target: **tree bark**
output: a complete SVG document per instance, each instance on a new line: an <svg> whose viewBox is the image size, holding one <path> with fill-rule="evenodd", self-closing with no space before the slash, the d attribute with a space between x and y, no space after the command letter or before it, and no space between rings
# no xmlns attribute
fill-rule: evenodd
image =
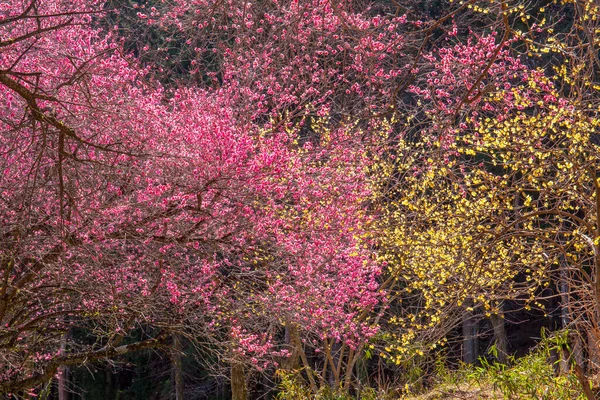
<svg viewBox="0 0 600 400"><path fill-rule="evenodd" d="M588 374L592 374L597 373L600 368L600 352L599 348L600 344L600 330L592 328L588 332L588 350L589 354L588 361Z"/></svg>
<svg viewBox="0 0 600 400"><path fill-rule="evenodd" d="M70 370L68 366L61 366L58 370L57 384L58 388L58 400L69 400L69 392L68 387ZM61 337L60 346L60 355L65 356L67 340L69 333L67 332Z"/></svg>
<svg viewBox="0 0 600 400"><path fill-rule="evenodd" d="M576 376L579 381L585 396L587 400L595 400L596 398L592 391L590 387L590 383L585 374L582 368L576 363L574 363L574 371Z"/></svg>
<svg viewBox="0 0 600 400"><path fill-rule="evenodd" d="M479 355L478 352L478 324L471 311L466 311L462 322L463 342L463 362L467 364L472 364L476 363Z"/></svg>
<svg viewBox="0 0 600 400"><path fill-rule="evenodd" d="M499 362L503 364L507 363L508 349L508 341L505 327L505 323L504 319L501 315L495 314L490 316L490 320L492 324L494 333L494 340L497 351L497 357Z"/></svg>
<svg viewBox="0 0 600 400"><path fill-rule="evenodd" d="M107 399L111 399L115 398L114 378L113 375L112 371L110 367L107 367L105 371L105 380L106 384L105 389L105 398Z"/></svg>
<svg viewBox="0 0 600 400"><path fill-rule="evenodd" d="M173 337L172 362L172 369L173 375L175 400L184 400L184 381L183 377L182 352L183 351L182 347L181 338L176 333Z"/></svg>
<svg viewBox="0 0 600 400"><path fill-rule="evenodd" d="M571 335L570 341L572 349L572 353L573 361L582 368L584 374L587 370L587 361L584 353L584 349L585 345L582 339L580 332L576 331Z"/></svg>
<svg viewBox="0 0 600 400"><path fill-rule="evenodd" d="M568 265L564 255L560 254L560 258L559 267L560 268L559 275L559 289L561 301L561 327L563 330L568 328L571 321L569 310L569 279L567 269ZM562 350L559 354L560 358L558 364L559 374L564 375L569 373L570 369L568 352Z"/></svg>
<svg viewBox="0 0 600 400"><path fill-rule="evenodd" d="M285 327L284 342L286 345L291 347L291 352L290 356L283 360L282 366L285 370L292 371L298 369L300 364L299 355L301 349L299 349L298 344L295 340L295 330L297 329L288 323Z"/></svg>
<svg viewBox="0 0 600 400"><path fill-rule="evenodd" d="M334 341L331 346L331 352L330 350L331 358L331 366L328 380L330 387L335 388L339 388L340 378L338 371L338 366L340 362L340 358L341 344L338 342Z"/></svg>
<svg viewBox="0 0 600 400"><path fill-rule="evenodd" d="M247 400L248 394L246 379L243 364L234 361L231 367L231 384L232 400Z"/></svg>

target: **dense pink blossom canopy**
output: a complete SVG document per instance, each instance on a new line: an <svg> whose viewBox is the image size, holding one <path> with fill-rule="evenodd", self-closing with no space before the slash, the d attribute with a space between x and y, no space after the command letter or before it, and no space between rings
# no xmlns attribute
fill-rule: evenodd
<svg viewBox="0 0 600 400"><path fill-rule="evenodd" d="M373 152L356 127L326 128L312 140L298 141L300 128L287 124L262 126L256 122L259 115L284 113L286 107L312 105L325 117L332 104L309 86L294 87L295 74L313 75L312 81L329 80L333 91L347 86L348 80L337 77L335 65L328 69L296 59L283 69L277 55L279 40L245 54L227 54L225 84L220 88L186 88L164 90L131 55L122 53L120 42L112 33L99 29L94 21L105 13L103 2L46 0L30 2L17 0L0 5L0 237L0 260L4 283L0 306L0 382L9 382L43 373L62 362L57 337L73 326L85 328L108 344L133 330L203 333L217 341L228 338L235 353L251 355L255 363L286 352L272 338L281 325L301 327L307 338L332 337L355 345L375 333L375 328L355 317L380 303L377 279L379 269L365 234L371 220L365 208L371 192L366 176ZM186 8L201 9L209 4L181 4L158 22L186 24ZM279 23L290 24L300 4L294 2L285 13L272 16L271 29ZM320 24L328 38L336 36L342 22L328 15ZM314 22L297 25L298 47L311 36ZM359 48L367 53L381 51L381 44L360 41ZM328 40L317 45L330 52L346 51ZM267 75L257 80L248 78L249 65ZM246 29L265 23L244 15ZM348 24L372 24L351 15ZM73 351L92 351L73 342Z"/></svg>

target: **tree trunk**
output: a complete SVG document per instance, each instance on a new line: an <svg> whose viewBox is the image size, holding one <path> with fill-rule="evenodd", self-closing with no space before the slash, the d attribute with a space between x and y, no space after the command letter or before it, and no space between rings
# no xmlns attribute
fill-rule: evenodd
<svg viewBox="0 0 600 400"><path fill-rule="evenodd" d="M463 319L462 325L463 337L463 362L467 364L473 364L477 362L478 356L478 324L476 320L473 315L473 313L469 311L465 311L465 315Z"/></svg>
<svg viewBox="0 0 600 400"><path fill-rule="evenodd" d="M507 363L508 349L508 341L505 327L505 323L504 319L501 315L495 314L490 316L490 320L492 324L494 333L494 340L497 351L497 357L499 362L503 364Z"/></svg>
<svg viewBox="0 0 600 400"><path fill-rule="evenodd" d="M593 374L597 373L600 369L600 330L592 328L588 332L588 350L589 354L588 361L588 374Z"/></svg>
<svg viewBox="0 0 600 400"><path fill-rule="evenodd" d="M177 335L173 335L172 365L172 372L174 384L174 388L175 400L184 400L184 381L183 376L182 353L183 349L182 347L181 338Z"/></svg>
<svg viewBox="0 0 600 400"><path fill-rule="evenodd" d="M61 366L58 370L58 386L58 400L69 400L69 391L68 387L69 381L69 375L70 371L68 366ZM60 346L60 354L64 355L66 351L67 338L69 333L67 332L61 337Z"/></svg>
<svg viewBox="0 0 600 400"><path fill-rule="evenodd" d="M584 353L584 349L585 345L582 339L580 332L576 331L571 335L570 342L572 349L572 356L575 363L580 366L584 374L587 370L587 361Z"/></svg>
<svg viewBox="0 0 600 400"><path fill-rule="evenodd" d="M114 387L114 383L113 374L111 368L107 365L105 372L105 398L107 399L111 399L115 398L114 391L115 393Z"/></svg>
<svg viewBox="0 0 600 400"><path fill-rule="evenodd" d="M561 329L567 329L571 321L569 310L569 292L568 273L567 269L568 265L564 255L560 254L559 273L559 289L561 301ZM570 369L569 357L568 352L562 350L559 354L560 359L558 363L559 374L565 375L569 373Z"/></svg>
<svg viewBox="0 0 600 400"><path fill-rule="evenodd" d="M331 347L331 355L333 360L333 364L330 369L328 380L329 382L329 386L337 389L339 386L340 378L337 372L337 368L340 361L340 357L341 343L336 342L334 341Z"/></svg>
<svg viewBox="0 0 600 400"><path fill-rule="evenodd" d="M585 396L587 400L595 400L596 398L593 393L590 387L590 383L582 369L576 362L574 365L574 371L576 376L579 381Z"/></svg>
<svg viewBox="0 0 600 400"><path fill-rule="evenodd" d="M246 379L243 364L234 362L231 367L231 384L232 400L247 400L248 394Z"/></svg>
<svg viewBox="0 0 600 400"><path fill-rule="evenodd" d="M285 327L284 342L286 345L291 347L291 352L290 356L285 359L282 364L283 369L289 371L293 371L299 368L300 349L298 348L298 344L295 339L296 331L295 327L288 323Z"/></svg>

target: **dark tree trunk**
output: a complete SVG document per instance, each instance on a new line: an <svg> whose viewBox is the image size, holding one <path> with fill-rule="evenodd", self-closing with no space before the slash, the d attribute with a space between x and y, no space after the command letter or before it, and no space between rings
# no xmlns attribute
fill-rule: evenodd
<svg viewBox="0 0 600 400"><path fill-rule="evenodd" d="M113 375L112 371L110 367L107 367L105 371L105 379L106 383L105 390L105 398L108 399L112 399L115 397L114 392L115 392L114 387L114 382Z"/></svg>
<svg viewBox="0 0 600 400"><path fill-rule="evenodd" d="M493 314L495 315L491 315L490 320L493 327L494 335L494 340L497 351L498 356L497 357L499 362L504 364L507 362L508 350L508 341L505 326L505 322L503 316L498 314ZM502 305L500 305L500 310L502 310Z"/></svg>
<svg viewBox="0 0 600 400"><path fill-rule="evenodd" d="M463 361L467 364L472 364L476 363L479 355L478 352L478 323L471 311L465 311L465 313L462 324L463 338Z"/></svg>
<svg viewBox="0 0 600 400"><path fill-rule="evenodd" d="M182 361L183 349L181 339L178 335L174 335L173 338L172 363L172 373L173 377L174 387L175 400L184 400L184 390L183 367Z"/></svg>
<svg viewBox="0 0 600 400"><path fill-rule="evenodd" d="M57 381L58 387L58 400L69 400L69 379L70 371L69 367L65 366L61 366L58 371L58 376ZM65 333L61 338L60 347L60 351L61 355L65 355L66 349L67 339L69 334Z"/></svg>
<svg viewBox="0 0 600 400"><path fill-rule="evenodd" d="M568 265L565 258L561 253L559 267L560 267L559 276L559 289L561 301L560 309L561 311L561 329L567 329L571 321L569 310L569 292L568 273L567 269ZM567 351L561 351L559 355L560 357L558 364L559 374L568 374L570 370L569 359L569 355Z"/></svg>
<svg viewBox="0 0 600 400"><path fill-rule="evenodd" d="M296 333L296 328L290 324L286 324L284 336L284 345L291 347L291 352L290 356L285 359L282 365L285 370L292 371L298 369L300 362L299 357L299 353L301 349L298 348L298 344L295 339Z"/></svg>
<svg viewBox="0 0 600 400"><path fill-rule="evenodd" d="M341 344L335 341L331 347L331 357L332 355L334 365L337 367L340 361L340 356ZM337 370L334 373L333 366L329 369L329 375L328 379L330 387L338 389L340 383L339 380L339 376L336 376Z"/></svg>

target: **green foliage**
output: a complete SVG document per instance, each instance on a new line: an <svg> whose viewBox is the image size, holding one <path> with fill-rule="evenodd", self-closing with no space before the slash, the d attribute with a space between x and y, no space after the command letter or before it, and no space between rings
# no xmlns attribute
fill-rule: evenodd
<svg viewBox="0 0 600 400"><path fill-rule="evenodd" d="M291 371L280 371L276 372L279 379L278 393L275 397L279 400L308 400L306 399L318 400L394 400L398 399L396 392L385 388L373 388L369 387L361 389L358 395L351 395L340 388L335 388L325 385L319 389L318 393L312 393L310 389L301 376L301 370Z"/></svg>
<svg viewBox="0 0 600 400"><path fill-rule="evenodd" d="M560 354L564 350L568 350L568 331L564 331L547 338L543 331L541 344L529 354L521 358L517 358L513 356L508 356L508 364L503 364L496 362L491 362L484 358L480 358L481 366L473 369L468 378L477 380L479 382L489 382L493 387L501 392L505 399L563 400L585 399L576 376L571 372L565 375L556 375L552 359L552 354ZM489 353L497 359L497 350L493 345Z"/></svg>
<svg viewBox="0 0 600 400"><path fill-rule="evenodd" d="M390 390L391 389L379 388L375 389L370 387L362 390L358 398L361 400L394 400L398 399L396 391Z"/></svg>
<svg viewBox="0 0 600 400"><path fill-rule="evenodd" d="M276 397L279 400L300 400L312 398L312 394L309 388L304 384L297 371L286 371L280 370L276 372L279 379L279 386L278 384L279 391Z"/></svg>

